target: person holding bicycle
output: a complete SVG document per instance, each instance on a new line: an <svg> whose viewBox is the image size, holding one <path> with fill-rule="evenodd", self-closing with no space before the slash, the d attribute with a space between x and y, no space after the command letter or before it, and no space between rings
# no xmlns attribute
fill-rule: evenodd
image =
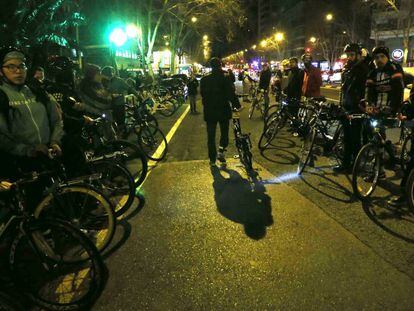
<svg viewBox="0 0 414 311"><path fill-rule="evenodd" d="M202 102L204 111L204 119L207 125L208 143L208 153L211 166L215 166L217 158L223 165L226 163L225 156L225 151L229 143L229 121L232 117L232 109L238 109L241 107L232 82L222 69L222 63L219 58L213 57L210 61L212 72L208 75L202 78L200 84L200 90L202 98ZM219 151L217 152L215 139L217 123L219 123L221 135L220 140Z"/></svg>
<svg viewBox="0 0 414 311"><path fill-rule="evenodd" d="M342 101L342 107L348 116L349 115L361 112L359 105L360 101L365 98L365 89L367 77L369 70L368 65L362 58L362 50L358 43L349 43L344 48L344 52L347 56L347 61L342 74L342 83L341 87ZM338 173L345 173L351 170L353 162L357 156L361 147L362 129L362 119L354 119L350 120L346 117L342 120L342 124L344 131L344 156L341 164L333 168L334 171Z"/></svg>
<svg viewBox="0 0 414 311"><path fill-rule="evenodd" d="M264 102L265 108L264 106L264 111L266 111L269 105L269 100L270 102L269 95L269 89L271 78L271 71L268 63L265 63L261 72L260 71L259 85L259 89L263 90L264 94Z"/></svg>
<svg viewBox="0 0 414 311"><path fill-rule="evenodd" d="M372 53L374 58L375 68L368 75L366 83L366 98L365 102L369 105L361 108L366 112L373 115L378 114L379 112L391 114L395 114L399 113L402 107L404 87L403 82L403 75L400 69L390 61L389 50L387 47L379 46L374 48ZM385 172L382 167L379 178L385 178ZM385 128L383 128L381 134L385 139Z"/></svg>

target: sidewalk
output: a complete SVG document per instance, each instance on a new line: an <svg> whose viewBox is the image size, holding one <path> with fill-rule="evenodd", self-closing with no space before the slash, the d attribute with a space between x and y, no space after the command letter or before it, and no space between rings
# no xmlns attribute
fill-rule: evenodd
<svg viewBox="0 0 414 311"><path fill-rule="evenodd" d="M117 271L110 278L103 295L94 309L99 310L291 310L336 310L380 309L406 310L414 308L414 281L388 264L311 202L287 185L278 182L269 172L255 164L263 181L257 183L254 192L235 159L230 164L227 172L210 169L207 161L194 161L165 163L152 172L144 187L147 204L139 215L132 220L133 233L124 246L107 261L109 271Z"/></svg>

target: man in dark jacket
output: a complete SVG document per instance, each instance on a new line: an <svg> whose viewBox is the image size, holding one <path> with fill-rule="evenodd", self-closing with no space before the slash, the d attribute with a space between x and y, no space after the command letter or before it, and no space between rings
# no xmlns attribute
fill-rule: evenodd
<svg viewBox="0 0 414 311"><path fill-rule="evenodd" d="M212 73L202 78L200 88L202 98L202 102L204 110L204 119L207 125L208 143L208 151L211 166L215 166L217 158L223 165L226 162L224 153L229 141L229 121L232 117L232 109L240 109L240 104L234 89L233 84L228 76L222 70L221 60L217 58L212 58L210 62ZM219 151L217 154L215 138L217 123L219 123L221 135L220 140Z"/></svg>
<svg viewBox="0 0 414 311"><path fill-rule="evenodd" d="M284 91L289 99L293 99L300 100L302 93L302 89L303 77L304 73L303 72L298 66L298 59L294 57L292 57L289 61L290 70L288 76L288 84Z"/></svg>
<svg viewBox="0 0 414 311"><path fill-rule="evenodd" d="M362 52L360 46L354 42L345 46L344 51L347 56L347 61L342 74L342 86L341 90L342 94L342 105L347 114L361 113L359 106L361 100L364 99L366 81L369 69L368 64L362 58ZM342 122L344 133L344 157L341 165L334 167L334 171L340 173L351 171L352 164L356 157L361 147L361 143L362 121L359 119L352 119L344 118Z"/></svg>
<svg viewBox="0 0 414 311"><path fill-rule="evenodd" d="M259 89L263 90L264 92L265 109L266 111L269 105L269 89L271 78L271 71L269 66L266 62L263 66L263 68L260 74L259 85Z"/></svg>

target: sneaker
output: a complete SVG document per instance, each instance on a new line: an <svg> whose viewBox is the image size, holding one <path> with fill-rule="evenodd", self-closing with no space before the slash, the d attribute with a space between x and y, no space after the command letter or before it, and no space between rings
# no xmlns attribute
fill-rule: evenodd
<svg viewBox="0 0 414 311"><path fill-rule="evenodd" d="M399 207L405 205L407 202L405 196L397 196L392 198L387 202L389 206L395 207Z"/></svg>

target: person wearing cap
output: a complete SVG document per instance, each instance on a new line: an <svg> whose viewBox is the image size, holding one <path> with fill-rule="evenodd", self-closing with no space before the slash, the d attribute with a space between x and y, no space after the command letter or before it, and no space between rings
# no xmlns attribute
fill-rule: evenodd
<svg viewBox="0 0 414 311"><path fill-rule="evenodd" d="M61 141L63 134L63 124L60 110L54 98L42 89L29 88L26 84L27 73L26 60L25 55L16 48L7 47L0 49L1 68L0 73L1 82L0 87L0 149L5 152L22 159L20 164L28 169L36 167L36 161L28 161L27 158L36 158L40 155L48 156L50 148L55 155L61 155Z"/></svg>
<svg viewBox="0 0 414 311"><path fill-rule="evenodd" d="M202 78L200 84L200 90L202 98L202 102L204 113L204 119L207 125L208 143L208 153L211 166L215 166L217 158L224 166L226 162L225 155L225 151L229 143L229 121L232 117L232 109L238 109L241 107L238 99L236 95L234 86L230 79L222 69L222 64L219 58L214 57L210 60L210 64L212 71L210 74ZM220 141L219 150L217 154L215 138L216 134L217 122L220 127Z"/></svg>
<svg viewBox="0 0 414 311"><path fill-rule="evenodd" d="M342 73L342 79L341 90L342 100L341 98L342 107L348 115L361 112L359 105L361 100L365 98L365 87L369 68L367 63L362 56L362 50L358 43L349 43L344 48L344 52L347 56L347 60ZM362 121L359 119L353 119L343 118L342 123L344 134L344 157L341 164L333 168L334 171L338 173L346 173L351 171L353 162L358 154L361 147L362 135Z"/></svg>
<svg viewBox="0 0 414 311"><path fill-rule="evenodd" d="M302 95L308 98L316 97L320 97L321 95L320 89L322 85L322 77L320 69L313 66L312 63L312 55L308 53L302 54L302 59L305 68L304 72L304 76L302 88Z"/></svg>
<svg viewBox="0 0 414 311"><path fill-rule="evenodd" d="M259 84L259 89L263 90L264 94L264 99L265 111L266 111L269 105L269 100L270 102L269 95L269 88L272 74L271 73L270 67L268 63L265 63L261 72L260 71Z"/></svg>

